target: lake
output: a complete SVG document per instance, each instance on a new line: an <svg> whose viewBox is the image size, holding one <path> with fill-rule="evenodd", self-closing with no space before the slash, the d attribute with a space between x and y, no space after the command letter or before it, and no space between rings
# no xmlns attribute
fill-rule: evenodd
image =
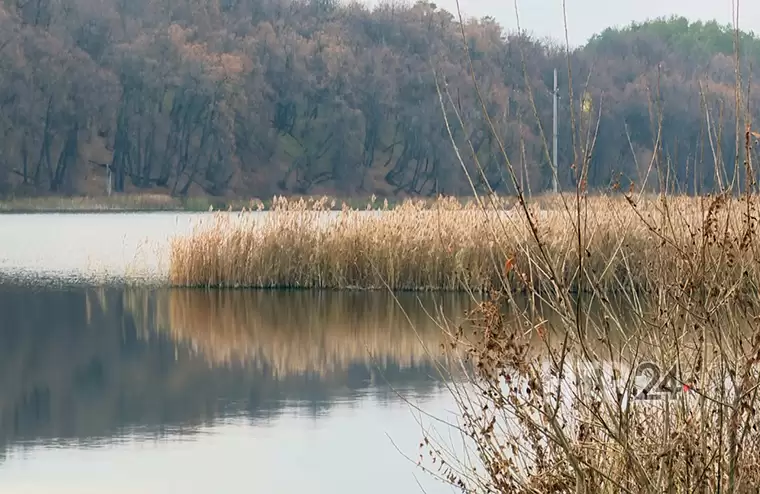
<svg viewBox="0 0 760 494"><path fill-rule="evenodd" d="M443 336L429 314L437 310L456 319L472 306L466 296L401 294L397 301L387 293L307 291L214 291L169 289L158 286L166 273L168 241L173 235L187 233L205 214L103 214L0 215L0 492L5 493L303 492L322 493L453 492L416 467L419 441L435 417L451 419L455 407L435 362Z"/></svg>

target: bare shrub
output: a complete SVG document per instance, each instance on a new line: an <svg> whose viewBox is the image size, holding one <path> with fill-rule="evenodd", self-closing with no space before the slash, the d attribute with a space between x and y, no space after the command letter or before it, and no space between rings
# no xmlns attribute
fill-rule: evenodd
<svg viewBox="0 0 760 494"><path fill-rule="evenodd" d="M501 156L517 193L517 210L527 225L530 256L506 264L508 279L533 280L538 272L546 282L542 290L527 282L528 306L522 306L508 282L470 315L475 330L469 331L451 323L448 333L452 347L462 356L459 369L469 377L452 384L452 395L458 406L458 421L451 425L462 441L451 446L438 431L426 433L421 444L420 464L425 470L465 492L534 493L597 493L754 492L760 484L760 421L757 416L760 381L760 302L754 268L759 262L756 231L758 212L748 117L745 143L737 142L737 151L743 149L745 183L740 188L740 161L735 164L734 179L714 194L696 198L673 197L660 139L662 119L653 111L657 143L650 166L661 192L649 199L632 187L622 204L601 213L598 200L589 196L585 184L595 137L593 121L586 136L573 141L576 158L574 190L548 200L559 203L573 244L553 245L545 215L533 215L533 203L523 194L504 146ZM464 126L443 80L439 85L440 105L455 147L450 119ZM626 217L625 232L597 226L599 214ZM737 53L736 126L740 127L743 88ZM559 259L571 260L576 274L571 284ZM605 250L598 251L599 234L608 239ZM478 157L461 153L462 167L466 172L465 160ZM572 101L572 69L568 66L569 89ZM499 246L505 237L489 237ZM571 115L575 133L578 115ZM726 169L716 169L717 176L725 176Z"/></svg>

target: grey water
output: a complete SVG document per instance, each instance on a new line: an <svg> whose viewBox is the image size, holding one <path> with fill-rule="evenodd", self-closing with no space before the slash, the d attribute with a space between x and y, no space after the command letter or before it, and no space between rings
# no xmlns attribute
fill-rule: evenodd
<svg viewBox="0 0 760 494"><path fill-rule="evenodd" d="M420 440L437 418L450 419L456 410L434 356L443 336L431 315L437 309L454 318L470 308L468 298L454 295L401 295L398 300L384 293L240 291L218 292L172 289L140 282L161 280L167 268L169 243L173 235L189 233L205 214L142 214L0 215L0 493L206 493L210 492L313 493L453 492L416 466Z"/></svg>

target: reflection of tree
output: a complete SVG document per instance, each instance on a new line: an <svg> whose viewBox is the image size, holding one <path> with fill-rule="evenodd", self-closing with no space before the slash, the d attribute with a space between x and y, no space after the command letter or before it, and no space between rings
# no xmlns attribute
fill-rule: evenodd
<svg viewBox="0 0 760 494"><path fill-rule="evenodd" d="M313 412L329 407L336 398L354 399L371 384L383 387L386 379L395 387L425 395L435 387L436 373L397 323L399 315L384 302L370 301L376 294L354 295L352 299L286 294L254 294L230 296L229 314L222 294L155 292L140 289L26 288L0 286L0 310L4 321L0 328L0 443L39 438L93 438L117 434L121 428L138 426L155 433L176 425L188 429L230 413L245 413L255 418L276 415L290 399L306 402ZM256 361L214 360L236 353L238 342L244 356L255 356ZM430 328L418 327L419 335L437 345L436 335ZM362 339L377 358L376 370L362 351ZM192 314L205 316L204 325L189 322ZM365 312L339 313L357 304ZM413 304L406 307L414 321L425 321L413 312ZM239 317L248 317L255 325L250 330ZM199 334L204 329L212 333L219 327L217 337ZM176 330L177 318L189 325ZM302 352L309 345L316 351L312 354ZM287 350L291 338L297 350ZM342 340L348 341L345 349L339 348ZM243 308L249 304L262 312ZM331 317L337 318L339 323L331 326ZM209 365L209 361L226 365Z"/></svg>

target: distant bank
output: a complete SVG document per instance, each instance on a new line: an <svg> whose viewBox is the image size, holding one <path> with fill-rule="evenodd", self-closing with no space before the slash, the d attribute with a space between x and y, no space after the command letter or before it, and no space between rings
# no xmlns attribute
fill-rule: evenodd
<svg viewBox="0 0 760 494"><path fill-rule="evenodd" d="M12 198L8 199L0 199L0 214L63 213L81 213L85 214L100 213L129 212L201 212L212 210L222 210L231 209L236 210L256 208L271 202L257 199L230 199L207 197L197 197L183 198L157 194L119 194L120 195L90 197L86 196L63 197L59 196Z"/></svg>
<svg viewBox="0 0 760 494"><path fill-rule="evenodd" d="M111 196L55 196L25 197L0 199L0 214L63 213L84 213L82 214L125 212L202 212L212 210L233 210L270 209L274 199L244 198L189 197L183 198L161 194L115 194ZM338 210L345 204L352 208L364 208L374 200L369 197L355 197L353 198L329 198L328 203ZM319 197L305 196L287 196L292 200L317 201ZM391 207L403 200L402 198L387 199ZM385 200L374 198L375 207L382 207Z"/></svg>

